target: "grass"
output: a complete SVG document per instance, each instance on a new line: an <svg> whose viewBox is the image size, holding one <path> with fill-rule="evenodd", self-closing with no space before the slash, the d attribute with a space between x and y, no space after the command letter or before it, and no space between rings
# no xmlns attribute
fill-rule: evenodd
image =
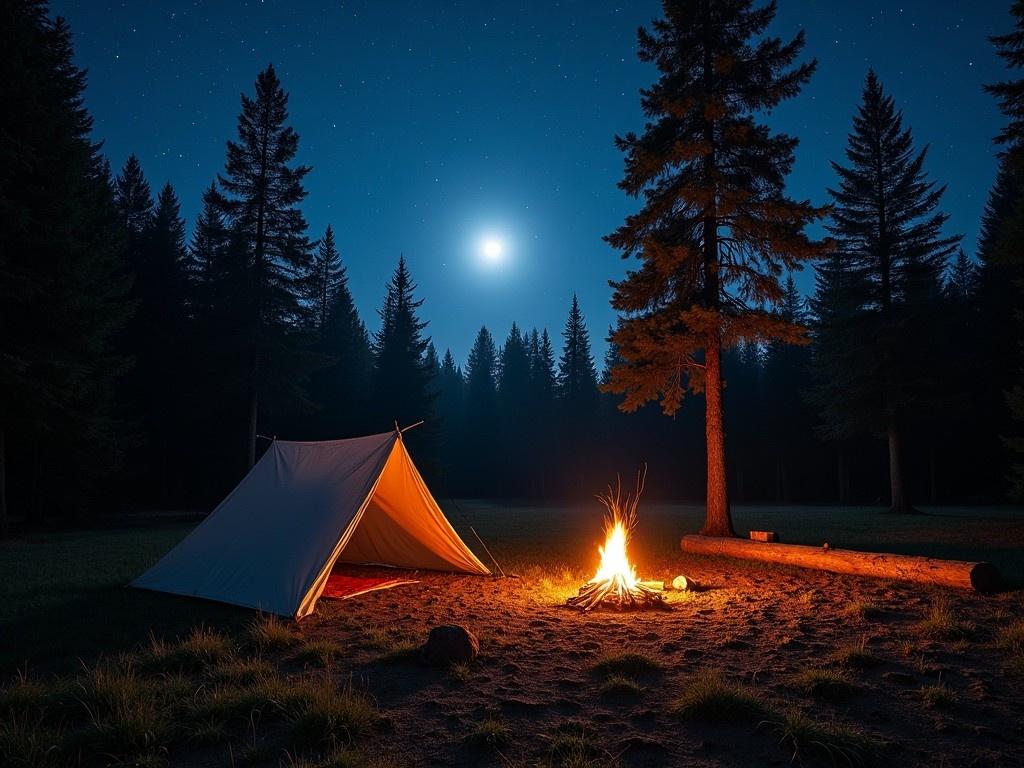
<svg viewBox="0 0 1024 768"><path fill-rule="evenodd" d="M961 620L950 599L943 594L935 597L922 619L916 625L917 631L925 637L938 640L954 640L960 638L965 631L965 627Z"/></svg>
<svg viewBox="0 0 1024 768"><path fill-rule="evenodd" d="M473 668L471 662L457 662L451 664L448 669L448 678L453 682L459 684L466 684L472 679L473 673Z"/></svg>
<svg viewBox="0 0 1024 768"><path fill-rule="evenodd" d="M644 689L637 681L630 677L614 674L609 676L604 680L599 689L600 694L607 697L637 697L642 695Z"/></svg>
<svg viewBox="0 0 1024 768"><path fill-rule="evenodd" d="M368 733L378 720L379 715L376 707L366 696L356 691L349 685L343 688L336 687L328 679L310 687L307 695L297 699L292 704L292 712L289 718L289 742L296 747L304 748L326 745L332 746L349 744Z"/></svg>
<svg viewBox="0 0 1024 768"><path fill-rule="evenodd" d="M833 670L817 668L813 668L802 671L790 678L790 683L804 694L823 699L832 700L840 700L856 691L856 687L845 674Z"/></svg>
<svg viewBox="0 0 1024 768"><path fill-rule="evenodd" d="M1013 621L1009 624L999 628L996 633L995 640L997 647L1015 654L1024 654L1024 618Z"/></svg>
<svg viewBox="0 0 1024 768"><path fill-rule="evenodd" d="M34 715L23 711L10 713L7 717L0 719L0 764L14 768L47 768L64 764L60 749L63 738L63 728L45 723L41 715Z"/></svg>
<svg viewBox="0 0 1024 768"><path fill-rule="evenodd" d="M875 740L856 728L833 721L816 721L797 709L790 709L780 719L763 721L761 725L777 737L779 743L792 752L792 762L801 763L806 759L819 760L838 765L855 767L869 764L877 747Z"/></svg>
<svg viewBox="0 0 1024 768"><path fill-rule="evenodd" d="M548 740L550 745L547 754L535 763L537 768L618 768L621 764L617 757L600 748L596 742L592 733L586 726L575 722L562 724Z"/></svg>
<svg viewBox="0 0 1024 768"><path fill-rule="evenodd" d="M858 599L850 601L845 607L844 613L849 616L866 620L878 618L883 612L881 607L872 601L865 599Z"/></svg>
<svg viewBox="0 0 1024 768"><path fill-rule="evenodd" d="M659 662L649 656L632 652L614 654L606 654L600 658L593 668L595 672L603 675L648 676L661 673L664 669Z"/></svg>
<svg viewBox="0 0 1024 768"><path fill-rule="evenodd" d="M175 642L168 643L151 635L148 656L145 660L146 666L155 670L178 671L198 671L208 667L214 666L230 657L234 650L232 642L226 635L201 625L192 629L187 635Z"/></svg>
<svg viewBox="0 0 1024 768"><path fill-rule="evenodd" d="M834 660L845 667L856 669L864 669L878 665L882 661L867 648L867 638L863 637L857 642L844 645L837 648L833 655Z"/></svg>
<svg viewBox="0 0 1024 768"><path fill-rule="evenodd" d="M246 626L246 635L250 642L262 650L280 650L288 648L296 643L298 638L294 635L289 626L275 615L261 615L253 618Z"/></svg>
<svg viewBox="0 0 1024 768"><path fill-rule="evenodd" d="M728 680L719 672L714 670L704 670L685 682L682 693L672 704L672 711L682 719L727 722L752 721L765 714L766 708L762 701L753 691L746 687Z"/></svg>
<svg viewBox="0 0 1024 768"><path fill-rule="evenodd" d="M511 740L512 736L511 732L504 722L494 718L484 718L465 738L466 742L473 745L492 748L507 745Z"/></svg>
<svg viewBox="0 0 1024 768"><path fill-rule="evenodd" d="M953 706L956 700L955 694L945 685L941 681L936 684L921 687L920 693L923 703L928 707L934 709L947 709Z"/></svg>
<svg viewBox="0 0 1024 768"><path fill-rule="evenodd" d="M342 655L343 649L337 642L327 639L314 639L306 641L294 654L293 658L302 662L315 664L321 667L327 667L335 659Z"/></svg>

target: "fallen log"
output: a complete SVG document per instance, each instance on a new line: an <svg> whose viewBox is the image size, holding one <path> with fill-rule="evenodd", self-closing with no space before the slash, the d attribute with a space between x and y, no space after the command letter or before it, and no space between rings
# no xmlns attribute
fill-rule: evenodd
<svg viewBox="0 0 1024 768"><path fill-rule="evenodd" d="M800 545L750 541L741 539L686 535L681 540L681 549L688 553L710 555L723 555L745 559L779 563L800 567L854 575L941 585L987 592L1001 589L1002 581L999 571L991 563L945 560L927 557L868 552Z"/></svg>

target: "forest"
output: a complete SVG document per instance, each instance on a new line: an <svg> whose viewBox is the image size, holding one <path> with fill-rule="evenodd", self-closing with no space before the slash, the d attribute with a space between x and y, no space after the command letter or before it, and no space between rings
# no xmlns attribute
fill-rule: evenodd
<svg viewBox="0 0 1024 768"><path fill-rule="evenodd" d="M84 71L74 64L72 30L41 3L21 3L3 30L5 111L0 169L0 530L86 521L102 510L208 508L234 486L273 438L316 440L343 438L425 422L407 438L417 460L440 497L588 498L618 471L630 475L645 462L654 498L703 499L705 454L702 408L630 389L616 378L624 353L621 329L588 327L585 305L566 295L564 328L538 328L525 316L507 328L480 328L467 359L458 361L429 330L433 308L418 298L415 272L400 254L348 253L343 242L353 219L312 233L302 212L311 167L295 162L302 129L288 118L288 87L271 64L245 84L234 134L206 189L177 190L148 177L135 155L114 170L92 132ZM906 512L916 504L1001 503L1024 495L1024 196L1022 79L987 86L1007 117L1006 129L995 140L1001 164L984 209L978 252L964 253L959 236L947 234L943 181L929 175L928 137L913 134L880 74L867 71L861 93L849 93L851 122L845 156L832 158L834 184L820 195L823 207L797 202L788 215L822 231L792 262L815 272L813 295L800 295L789 268L736 280L735 296L788 328L755 327L723 342L726 468L732 499L739 502L874 504ZM374 318L360 317L345 272L350 259L391 259L395 266ZM1024 66L1024 9L1017 8L1018 29L993 40L1009 68ZM779 166L789 166L798 137L776 136L765 147ZM192 223L181 218L180 195L201 196L202 214ZM611 340L604 360L594 360L591 343L596 336ZM627 252L628 225L606 239ZM627 176L622 189L637 196L642 187ZM780 290L762 290L770 277Z"/></svg>

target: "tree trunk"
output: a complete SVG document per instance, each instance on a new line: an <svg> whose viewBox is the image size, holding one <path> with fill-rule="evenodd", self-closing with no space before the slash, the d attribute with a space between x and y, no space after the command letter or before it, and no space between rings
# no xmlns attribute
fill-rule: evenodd
<svg viewBox="0 0 1024 768"><path fill-rule="evenodd" d="M910 505L906 495L902 466L901 445L901 438L899 430L895 422L890 422L888 429L889 464L890 472L891 500L890 512L905 513L914 511Z"/></svg>
<svg viewBox="0 0 1024 768"><path fill-rule="evenodd" d="M258 394L254 385L250 394L249 412L248 435L248 468L250 469L254 466L256 459L256 447L257 431L258 409Z"/></svg>
<svg viewBox="0 0 1024 768"><path fill-rule="evenodd" d="M6 440L5 427L2 421L0 421L0 539L6 539L9 535L9 524L7 511L6 490Z"/></svg>
<svg viewBox="0 0 1024 768"><path fill-rule="evenodd" d="M707 344L705 378L707 468L706 517L704 526L701 531L701 535L730 537L735 535L732 525L727 488L725 462L725 442L723 417L721 366L721 351L717 338L714 343Z"/></svg>

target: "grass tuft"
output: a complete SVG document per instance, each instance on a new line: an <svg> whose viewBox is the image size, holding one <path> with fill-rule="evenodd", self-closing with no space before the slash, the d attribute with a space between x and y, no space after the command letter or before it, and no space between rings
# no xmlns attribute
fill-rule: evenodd
<svg viewBox="0 0 1024 768"><path fill-rule="evenodd" d="M263 650L278 650L287 648L295 644L297 640L290 627L278 617L273 615L258 615L251 620L246 628L246 634L250 642Z"/></svg>
<svg viewBox="0 0 1024 768"><path fill-rule="evenodd" d="M672 710L681 718L687 720L726 721L749 721L763 715L766 708L756 694L744 686L726 680L719 671L705 670L688 680L684 685L683 694L672 704Z"/></svg>
<svg viewBox="0 0 1024 768"><path fill-rule="evenodd" d="M803 693L818 698L832 700L840 700L856 690L856 686L842 673L830 670L812 668L794 675L790 680L791 684Z"/></svg>
<svg viewBox="0 0 1024 768"><path fill-rule="evenodd" d="M448 669L448 676L451 681L460 684L466 684L471 680L473 673L472 664L469 662L457 662L451 664Z"/></svg>
<svg viewBox="0 0 1024 768"><path fill-rule="evenodd" d="M779 743L791 750L793 762L800 763L807 759L817 759L852 768L869 764L876 747L875 741L862 732L852 727L835 722L817 722L797 709L789 709L781 720L773 721L764 721L761 725L774 732L778 737Z"/></svg>
<svg viewBox="0 0 1024 768"><path fill-rule="evenodd" d="M600 748L595 741L590 731L582 724L569 722L560 727L553 736L548 738L550 745L548 753L536 763L537 768L617 768L620 764L618 759Z"/></svg>
<svg viewBox="0 0 1024 768"><path fill-rule="evenodd" d="M917 630L923 635L930 638L950 640L960 638L965 630L958 613L955 609L951 600L943 594L935 598L924 616L916 625Z"/></svg>
<svg viewBox="0 0 1024 768"><path fill-rule="evenodd" d="M67 760L62 759L61 748L63 733L61 728L48 725L44 721L43 715L14 710L5 717L0 719L0 764L14 768L48 768L66 764Z"/></svg>
<svg viewBox="0 0 1024 768"><path fill-rule="evenodd" d="M315 664L322 667L328 666L333 660L341 655L343 651L342 647L336 642L328 639L312 639L304 643L294 654L295 659L302 662Z"/></svg>
<svg viewBox="0 0 1024 768"><path fill-rule="evenodd" d="M920 691L922 700L927 707L934 709L947 709L953 706L956 700L956 695L945 685L940 682L933 685L923 686Z"/></svg>
<svg viewBox="0 0 1024 768"><path fill-rule="evenodd" d="M143 659L143 664L148 668L157 670L197 672L222 662L229 658L233 651L232 643L226 636L206 627L199 626L192 629L190 633L176 642L170 643L152 636L148 652Z"/></svg>
<svg viewBox="0 0 1024 768"><path fill-rule="evenodd" d="M869 600L863 599L859 599L848 602L844 611L846 615L866 620L879 618L882 614L882 608L877 604Z"/></svg>
<svg viewBox="0 0 1024 768"><path fill-rule="evenodd" d="M663 671L662 665L656 660L648 656L633 652L615 654L604 654L594 666L594 671L603 675L614 675L639 676L659 674Z"/></svg>
<svg viewBox="0 0 1024 768"><path fill-rule="evenodd" d="M275 674L275 669L271 664L259 658L231 658L215 666L209 670L209 677L213 682L237 685L248 685Z"/></svg>
<svg viewBox="0 0 1024 768"><path fill-rule="evenodd" d="M1015 654L1024 654L1024 619L1018 619L996 631L995 640L997 647L1008 651Z"/></svg>
<svg viewBox="0 0 1024 768"><path fill-rule="evenodd" d="M328 679L307 684L305 694L289 703L291 708L289 740L294 747L305 748L326 745L334 746L349 744L369 732L378 720L378 711L369 699L349 686L338 688Z"/></svg>
<svg viewBox="0 0 1024 768"><path fill-rule="evenodd" d="M491 747L498 747L508 744L511 740L511 732L503 722L494 718L485 718L464 738L467 743L478 746Z"/></svg>
<svg viewBox="0 0 1024 768"><path fill-rule="evenodd" d="M867 649L867 637L862 637L858 642L849 644L839 647L833 655L835 661L844 666L855 669L865 669L880 664L881 660Z"/></svg>
<svg viewBox="0 0 1024 768"><path fill-rule="evenodd" d="M635 697L640 696L643 692L643 687L633 679L622 675L612 674L601 685L599 690L602 695L612 697Z"/></svg>

